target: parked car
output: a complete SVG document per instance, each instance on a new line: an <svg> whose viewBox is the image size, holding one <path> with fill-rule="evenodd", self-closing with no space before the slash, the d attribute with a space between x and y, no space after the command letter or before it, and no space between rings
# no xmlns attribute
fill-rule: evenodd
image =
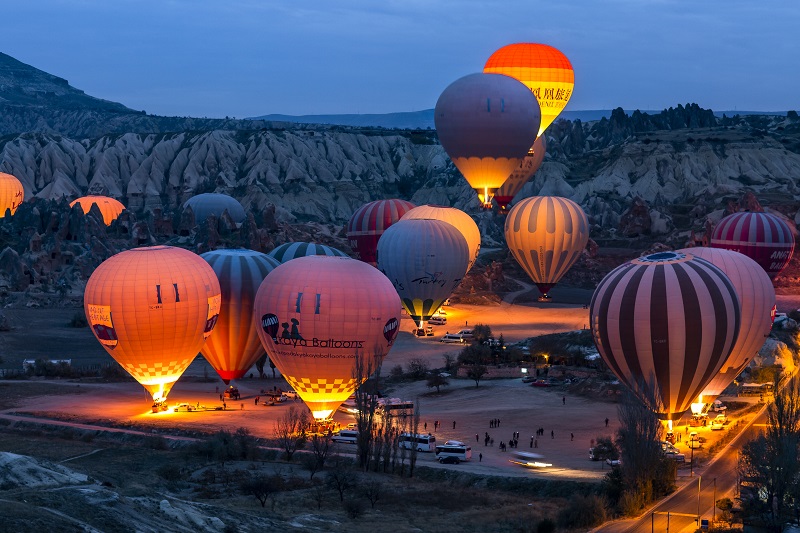
<svg viewBox="0 0 800 533"><path fill-rule="evenodd" d="M196 407L194 405L187 403L180 403L174 407L172 411L177 412L182 411L191 412L196 410Z"/></svg>
<svg viewBox="0 0 800 533"><path fill-rule="evenodd" d="M414 333L417 336L422 337L426 336L426 333L424 328L415 328Z"/></svg>
<svg viewBox="0 0 800 533"><path fill-rule="evenodd" d="M460 462L459 458L454 456L442 456L444 457L439 457L438 460L441 464L459 464Z"/></svg>
<svg viewBox="0 0 800 533"><path fill-rule="evenodd" d="M299 397L297 392L293 390L283 391L283 395L287 396L290 399L296 400Z"/></svg>
<svg viewBox="0 0 800 533"><path fill-rule="evenodd" d="M615 459L607 458L606 461L607 464L611 466L620 466L621 464L621 460L619 459Z"/></svg>

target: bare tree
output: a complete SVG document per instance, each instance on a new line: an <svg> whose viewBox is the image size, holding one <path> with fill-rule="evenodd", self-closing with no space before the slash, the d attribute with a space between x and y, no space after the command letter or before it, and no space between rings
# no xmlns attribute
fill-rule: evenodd
<svg viewBox="0 0 800 533"><path fill-rule="evenodd" d="M241 480L239 484L240 491L245 495L251 495L257 497L263 509L270 496L282 489L283 483L283 478L278 475L269 476L260 474L258 475L248 475Z"/></svg>
<svg viewBox="0 0 800 533"><path fill-rule="evenodd" d="M370 453L373 442L373 434L378 401L377 394L372 394L362 385L369 378L373 376L376 382L380 382L380 372L383 353L376 349L375 355L367 356L362 353L357 353L353 364L352 376L358 385L355 394L355 400L357 412L356 421L358 433L357 442L357 454L359 461L359 465L363 470L368 470Z"/></svg>
<svg viewBox="0 0 800 533"><path fill-rule="evenodd" d="M414 358L409 361L407 368L407 372L410 377L414 380L419 380L424 378L427 374L429 367L427 362L421 358Z"/></svg>
<svg viewBox="0 0 800 533"><path fill-rule="evenodd" d="M466 372L467 377L475 381L476 385L476 388L479 387L479 383L488 370L486 366L479 364L473 364L468 367Z"/></svg>
<svg viewBox="0 0 800 533"><path fill-rule="evenodd" d="M787 525L800 523L800 433L800 389L796 378L789 380L784 387L780 387L780 376L775 376L775 401L767 407L768 424L765 432L745 444L739 459L738 471L742 484L743 510L753 523L775 532L783 531Z"/></svg>
<svg viewBox="0 0 800 533"><path fill-rule="evenodd" d="M332 442L330 436L326 435L313 434L309 440L311 447L311 454L306 457L305 461L305 467L310 473L310 479L313 479L314 475L323 469L330 453Z"/></svg>
<svg viewBox="0 0 800 533"><path fill-rule="evenodd" d="M309 424L309 418L307 409L302 410L295 406L290 406L287 412L276 420L274 427L274 434L280 447L285 451L287 460L291 461L294 454L297 450L303 447L307 439L307 432Z"/></svg>
<svg viewBox="0 0 800 533"><path fill-rule="evenodd" d="M255 365L259 373L259 378L262 379L267 378L264 372L264 368L269 356L265 353L256 361Z"/></svg>
<svg viewBox="0 0 800 533"><path fill-rule="evenodd" d="M452 353L448 352L448 353L443 354L444 363L444 367L446 371L450 371L456 361L455 357Z"/></svg>
<svg viewBox="0 0 800 533"><path fill-rule="evenodd" d="M361 485L361 491L371 504L371 508L374 509L377 502L383 494L384 490L384 484L379 479L372 478Z"/></svg>
<svg viewBox="0 0 800 533"><path fill-rule="evenodd" d="M357 481L355 472L338 457L332 467L328 471L326 475L326 485L338 493L341 502L343 502L345 493L355 486Z"/></svg>

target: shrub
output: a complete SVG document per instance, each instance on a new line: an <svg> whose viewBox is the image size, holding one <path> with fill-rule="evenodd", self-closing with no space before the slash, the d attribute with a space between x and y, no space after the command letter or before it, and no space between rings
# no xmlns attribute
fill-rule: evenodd
<svg viewBox="0 0 800 533"><path fill-rule="evenodd" d="M605 503L599 496L595 495L583 496L576 493L570 500L567 506L560 511L558 518L558 523L561 527L570 529L577 528L589 528L601 524L607 519Z"/></svg>
<svg viewBox="0 0 800 533"><path fill-rule="evenodd" d="M163 465L156 470L157 475L166 481L171 482L179 481L182 477L181 468L173 463L168 463Z"/></svg>
<svg viewBox="0 0 800 533"><path fill-rule="evenodd" d="M355 499L346 499L342 504L345 511L348 517L352 519L356 519L360 517L364 513L365 509L365 505L361 500Z"/></svg>
<svg viewBox="0 0 800 533"><path fill-rule="evenodd" d="M69 327L76 328L81 328L88 327L88 322L84 313L82 312L76 312L72 317L69 323L68 322Z"/></svg>
<svg viewBox="0 0 800 533"><path fill-rule="evenodd" d="M555 522L551 519L545 518L538 523L536 527L536 533L552 533L556 530L556 526Z"/></svg>

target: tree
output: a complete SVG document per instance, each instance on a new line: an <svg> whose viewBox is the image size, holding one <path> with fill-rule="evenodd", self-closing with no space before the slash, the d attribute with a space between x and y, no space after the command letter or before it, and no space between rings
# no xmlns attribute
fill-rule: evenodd
<svg viewBox="0 0 800 533"><path fill-rule="evenodd" d="M449 381L447 377L438 372L434 372L429 375L427 382L427 388L436 388L437 394L440 392L440 387L449 385Z"/></svg>
<svg viewBox="0 0 800 533"><path fill-rule="evenodd" d="M413 380L417 380L422 379L426 376L429 368L427 362L420 358L412 358L408 364L407 371L409 375Z"/></svg>
<svg viewBox="0 0 800 533"><path fill-rule="evenodd" d="M274 425L274 433L280 447L285 451L287 460L291 461L292 457L296 450L302 448L308 438L306 434L309 424L308 410L302 410L295 406L290 406L288 411L282 416L278 418Z"/></svg>
<svg viewBox="0 0 800 533"><path fill-rule="evenodd" d="M278 475L271 476L263 475L248 475L240 481L239 487L242 494L255 496L259 501L263 508L271 495L281 490L283 483L282 477Z"/></svg>
<svg viewBox="0 0 800 533"><path fill-rule="evenodd" d="M478 364L473 364L468 367L466 372L467 377L475 381L476 385L476 388L479 387L479 383L488 370L486 366Z"/></svg>
<svg viewBox="0 0 800 533"><path fill-rule="evenodd" d="M382 495L384 490L384 484L379 479L372 478L362 484L361 489L363 495L367 498L371 505L371 508L374 509L375 505Z"/></svg>
<svg viewBox="0 0 800 533"><path fill-rule="evenodd" d="M361 353L357 353L354 362L352 373L353 378L359 386L355 392L355 400L357 412L355 416L358 433L357 442L357 456L359 460L359 466L365 470L368 470L370 454L373 445L375 418L378 405L378 399L377 394L371 394L363 384L370 376L375 376L375 382L379 384L380 376L381 362L383 358L383 353L376 353L372 356L366 356Z"/></svg>
<svg viewBox="0 0 800 533"><path fill-rule="evenodd" d="M487 346L478 344L474 344L465 348L459 353L458 360L460 364L468 365L485 364L492 362L492 354L491 349Z"/></svg>
<svg viewBox="0 0 800 533"><path fill-rule="evenodd" d="M767 408L767 431L745 444L739 458L738 470L742 487L743 514L752 521L770 531L781 532L788 524L798 524L800 515L800 465L798 461L800 454L800 388L795 377L781 388L781 376L776 376L774 383L776 392L774 400Z"/></svg>
<svg viewBox="0 0 800 533"><path fill-rule="evenodd" d="M263 380L266 376L264 372L264 368L268 358L265 352L256 362L255 365L259 373L259 377Z"/></svg>
<svg viewBox="0 0 800 533"><path fill-rule="evenodd" d="M473 328L472 337L473 343L480 345L484 344L488 339L492 338L492 332L490 326L486 325L478 324Z"/></svg>
<svg viewBox="0 0 800 533"><path fill-rule="evenodd" d="M331 448L331 438L327 435L321 435L315 434L309 439L312 453L306 457L304 462L307 470L310 472L310 479L313 480L314 475L323 469L329 455Z"/></svg>
<svg viewBox="0 0 800 533"><path fill-rule="evenodd" d="M327 472L326 479L326 485L330 488L338 493L341 502L343 502L345 493L356 485L356 476L354 471L349 468L338 456L333 467Z"/></svg>
<svg viewBox="0 0 800 533"><path fill-rule="evenodd" d="M452 368L455 362L455 358L452 353L448 352L444 354L443 355L444 363L444 367L446 371L450 371Z"/></svg>

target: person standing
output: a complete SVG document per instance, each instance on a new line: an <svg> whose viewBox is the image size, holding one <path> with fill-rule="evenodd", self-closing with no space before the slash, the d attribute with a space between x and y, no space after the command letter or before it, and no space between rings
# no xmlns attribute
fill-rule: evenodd
<svg viewBox="0 0 800 533"><path fill-rule="evenodd" d="M609 418L606 417L605 420L605 427L608 427L609 423Z"/></svg>
<svg viewBox="0 0 800 533"><path fill-rule="evenodd" d="M479 462L482 462L482 453L479 453Z"/></svg>
<svg viewBox="0 0 800 533"><path fill-rule="evenodd" d="M456 427L456 421L453 421L453 429L457 428Z"/></svg>

